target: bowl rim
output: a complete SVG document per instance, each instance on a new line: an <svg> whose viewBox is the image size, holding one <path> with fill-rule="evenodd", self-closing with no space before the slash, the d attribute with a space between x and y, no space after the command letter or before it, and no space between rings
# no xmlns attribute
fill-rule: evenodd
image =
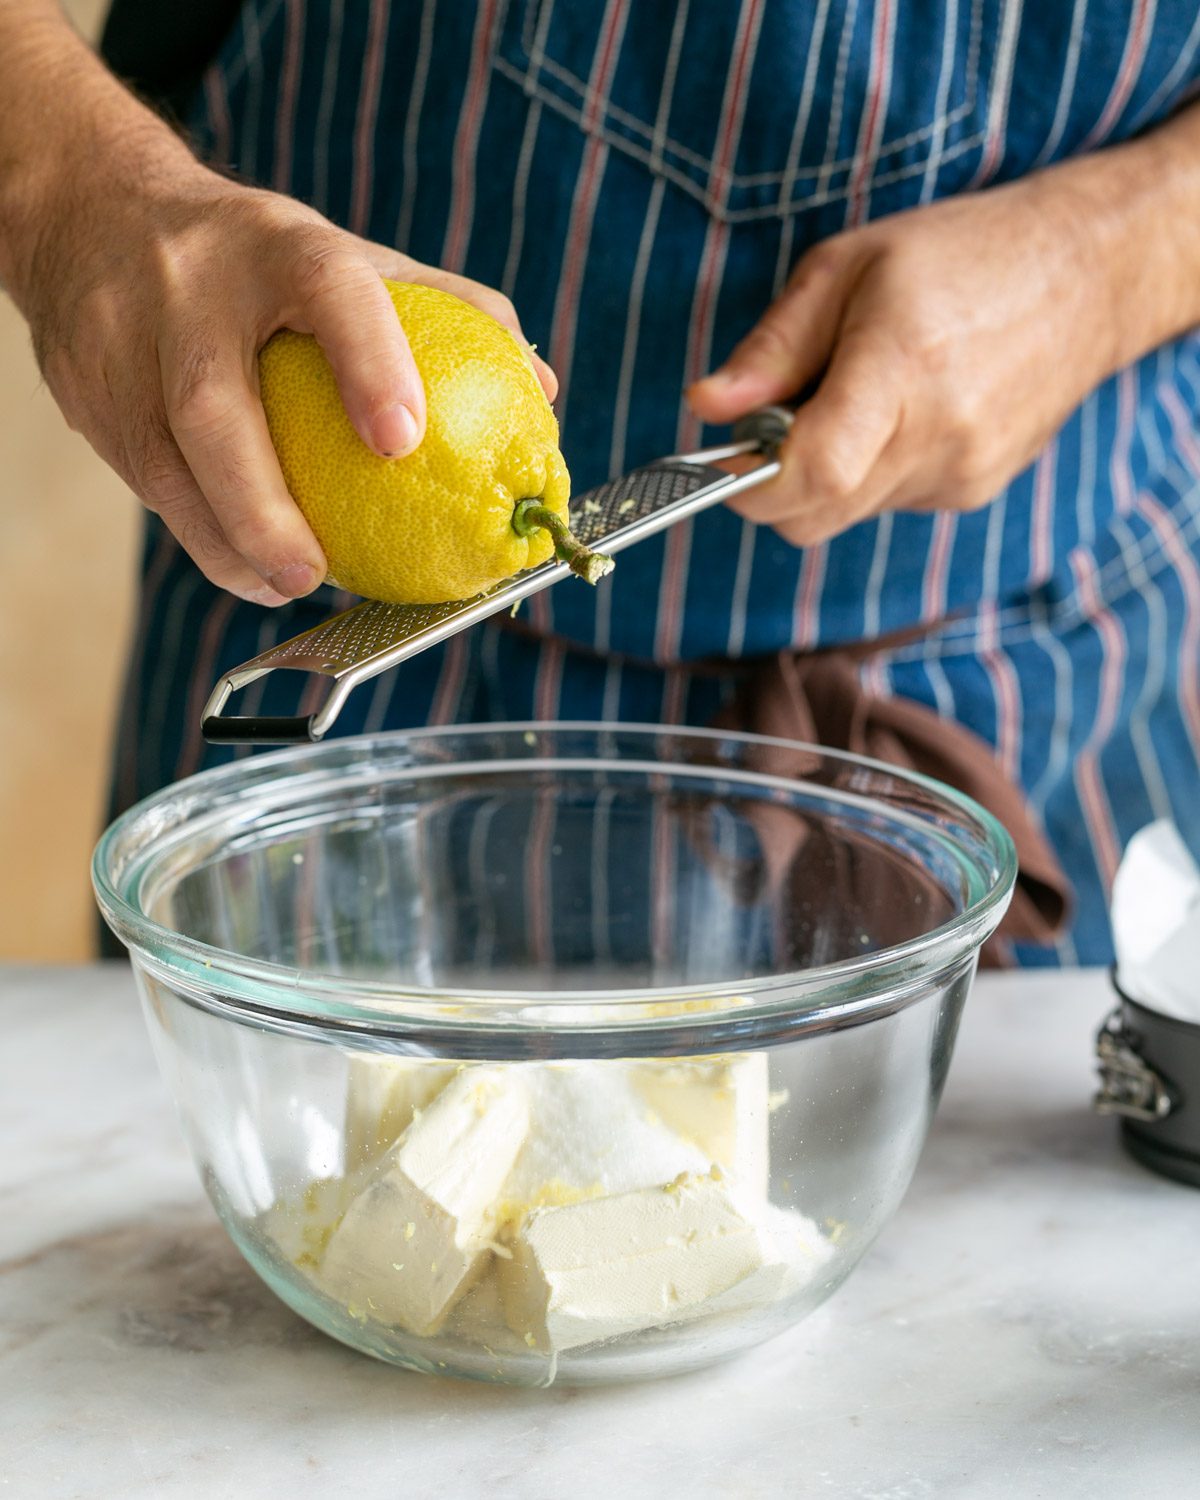
<svg viewBox="0 0 1200 1500"><path fill-rule="evenodd" d="M786 738L697 726L587 720L531 720L430 726L350 736L263 753L204 770L140 799L111 822L96 844L91 863L93 889L104 919L138 963L209 1008L288 1026L410 1036L424 1026L441 1032L546 1029L597 1031L686 1024L689 1030L746 1023L762 1013L804 1015L817 1027L834 1016L859 1019L896 1009L897 990L926 994L930 977L979 948L998 924L1011 898L1017 871L1016 849L1004 825L970 796L924 774L851 752ZM975 826L981 848L992 856L994 873L985 872L977 851L956 850L988 884L982 895L931 931L867 954L814 967L738 980L624 989L523 991L406 985L299 969L249 957L189 937L153 920L124 893L129 874L112 878L113 854L137 825L172 803L184 806L171 828L189 823L188 798L215 794L249 778L265 786L281 780L273 774L297 763L359 759L369 765L375 746L516 734L527 746L531 736L591 734L731 743L810 754L909 784ZM733 767L702 768L733 780L804 786L806 777L767 776ZM548 754L528 757L529 766L565 764L572 756ZM429 768L445 775L484 763L456 761ZM153 858L154 834L133 867L142 874ZM858 801L880 800L877 792L858 795ZM916 818L890 807L892 819ZM420 768L399 766L399 779Z"/></svg>

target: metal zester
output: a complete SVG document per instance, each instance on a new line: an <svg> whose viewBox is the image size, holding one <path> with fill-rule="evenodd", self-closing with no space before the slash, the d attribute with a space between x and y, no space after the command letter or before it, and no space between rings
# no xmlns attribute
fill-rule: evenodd
<svg viewBox="0 0 1200 1500"><path fill-rule="evenodd" d="M331 728L353 688L455 634L570 576L567 564L552 560L502 583L492 590L469 600L436 605L392 605L368 600L251 659L220 677L203 711L202 732L207 741L226 743L288 743L320 740ZM774 477L781 468L775 455L790 425L791 413L770 406L751 414L735 427L731 443L662 459L572 499L570 524L579 541L613 555L679 521ZM229 697L270 672L284 669L326 676L333 684L322 706L313 713L291 717L235 716L222 713ZM762 463L737 476L711 466L724 459L760 455Z"/></svg>

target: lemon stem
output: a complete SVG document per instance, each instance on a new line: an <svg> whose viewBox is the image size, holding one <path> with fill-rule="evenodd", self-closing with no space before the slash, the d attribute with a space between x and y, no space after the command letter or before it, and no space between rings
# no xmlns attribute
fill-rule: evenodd
<svg viewBox="0 0 1200 1500"><path fill-rule="evenodd" d="M538 528L548 531L554 543L555 554L560 561L565 562L574 573L593 585L610 572L615 565L611 557L594 551L576 538L561 518L539 500L530 498L520 501L513 512L512 526L519 536L527 537Z"/></svg>

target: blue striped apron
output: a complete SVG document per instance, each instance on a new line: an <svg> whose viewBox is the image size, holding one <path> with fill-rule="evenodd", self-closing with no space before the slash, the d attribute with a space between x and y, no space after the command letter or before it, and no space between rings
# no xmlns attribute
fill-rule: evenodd
<svg viewBox="0 0 1200 1500"><path fill-rule="evenodd" d="M247 0L196 100L191 124L204 155L254 181L301 197L347 228L505 290L560 377L563 447L577 488L706 437L680 400L683 387L713 366L750 327L805 249L849 225L1014 177L1150 127L1190 96L1200 78L1200 17L1186 0L1082 0L1051 6L1011 0L477 0ZM907 696L976 731L1027 794L1078 894L1073 929L1054 947L1017 949L1020 963L1108 961L1107 893L1124 841L1149 818L1172 815L1200 850L1200 486L1200 339L1189 337L1162 348L1093 392L1034 463L979 513L889 514L803 552L721 508L629 552L606 587L562 586L532 602L527 633L482 627L352 696L339 731L523 717L707 723L729 697L745 658L906 634L862 656L859 672L870 692ZM214 591L157 523L147 527L141 604L119 736L115 805L238 752L199 741L199 711L215 675L350 602L330 589L271 613ZM245 711L296 713L312 684L282 673L244 695Z"/></svg>

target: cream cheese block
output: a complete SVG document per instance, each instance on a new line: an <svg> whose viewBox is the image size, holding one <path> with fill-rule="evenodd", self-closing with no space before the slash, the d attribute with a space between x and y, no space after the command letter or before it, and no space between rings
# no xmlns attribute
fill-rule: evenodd
<svg viewBox="0 0 1200 1500"><path fill-rule="evenodd" d="M345 1112L344 1137L344 1168L348 1174L383 1154L409 1126L415 1114L427 1107L458 1071L461 1065L432 1060L362 1053L350 1057Z"/></svg>
<svg viewBox="0 0 1200 1500"><path fill-rule="evenodd" d="M354 1312L423 1335L434 1333L486 1263L495 1227L495 1206L526 1137L529 1123L528 1103L519 1069L478 1066L461 1069L383 1157L361 1191L354 1198L329 1241L319 1273L323 1288Z"/></svg>
<svg viewBox="0 0 1200 1500"><path fill-rule="evenodd" d="M784 1285L788 1269L772 1235L740 1199L719 1167L704 1176L687 1174L664 1186L633 1191L562 1207L533 1210L509 1242L513 1256L496 1267L509 1327L533 1347L550 1353L704 1314L711 1303L753 1277L759 1278L756 1295L768 1300Z"/></svg>
<svg viewBox="0 0 1200 1500"><path fill-rule="evenodd" d="M656 1117L672 1131L695 1146L707 1160L722 1167L742 1188L766 1200L769 1183L769 1094L768 1059L765 1051L680 1059L649 1060L629 1065L634 1087Z"/></svg>

